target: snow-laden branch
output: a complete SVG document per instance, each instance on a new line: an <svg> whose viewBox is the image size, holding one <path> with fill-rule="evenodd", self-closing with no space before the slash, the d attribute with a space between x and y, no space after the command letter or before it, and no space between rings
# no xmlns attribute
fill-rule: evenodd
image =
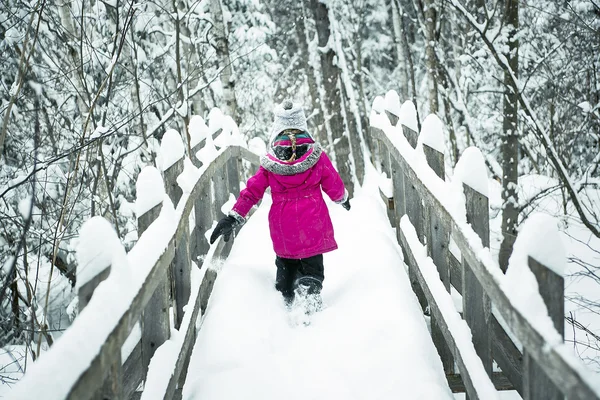
<svg viewBox="0 0 600 400"><path fill-rule="evenodd" d="M522 87L519 81L505 56L488 37L482 24L478 23L474 16L461 4L459 0L448 0L465 18L469 23L479 34L481 38L486 45L499 66L508 73L511 79L512 87L524 112L531 120L533 124L535 134L540 142L544 147L561 180L565 185L570 198L575 208L583 223L596 237L600 237L600 228L597 221L591 221L590 216L586 211L575 187L566 168L560 158L546 131L539 120L528 99L521 90Z"/></svg>

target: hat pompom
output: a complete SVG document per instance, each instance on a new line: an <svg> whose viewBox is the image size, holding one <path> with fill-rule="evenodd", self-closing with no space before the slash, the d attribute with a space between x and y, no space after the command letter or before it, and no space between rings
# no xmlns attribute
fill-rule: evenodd
<svg viewBox="0 0 600 400"><path fill-rule="evenodd" d="M284 110L291 110L293 107L293 102L289 100L285 100L287 101L284 101L283 105L282 105Z"/></svg>

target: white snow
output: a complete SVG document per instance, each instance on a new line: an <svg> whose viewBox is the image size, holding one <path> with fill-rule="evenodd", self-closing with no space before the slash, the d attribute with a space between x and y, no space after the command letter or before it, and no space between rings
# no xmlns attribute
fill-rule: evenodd
<svg viewBox="0 0 600 400"><path fill-rule="evenodd" d="M376 96L372 104L372 110L380 114L385 112L385 99L381 96Z"/></svg>
<svg viewBox="0 0 600 400"><path fill-rule="evenodd" d="M266 145L263 139L259 137L254 137L248 141L248 147L250 151L260 156L262 156L266 154L267 150Z"/></svg>
<svg viewBox="0 0 600 400"><path fill-rule="evenodd" d="M467 369L480 398L492 400L499 398L494 386L488 377L481 360L478 356L473 345L471 331L456 309L451 294L447 292L440 278L438 271L431 258L427 257L427 250L418 239L416 232L407 215L401 217L400 227L403 231L410 248L416 260L418 267L428 284L430 290L454 340L456 347Z"/></svg>
<svg viewBox="0 0 600 400"><path fill-rule="evenodd" d="M350 212L330 202L330 210L340 250L324 254L325 278L323 296L326 308L314 316L309 327L293 325L280 294L274 289L275 267L267 220L271 199L267 194L261 205L239 233L231 253L219 275L192 355L187 379L183 389L183 399L280 399L283 393L286 399L388 399L400 396L409 399L452 399L439 358L432 343L423 315L410 287L410 283L402 264L401 252L387 221L385 210L377 194L377 173L370 167L364 192L357 189Z"/></svg>
<svg viewBox="0 0 600 400"><path fill-rule="evenodd" d="M483 195L487 197L489 192L488 183L487 170L483 156L481 152L477 147L471 146L464 151L455 167L453 178L454 182L462 182Z"/></svg>
<svg viewBox="0 0 600 400"><path fill-rule="evenodd" d="M18 204L18 208L19 212L24 220L26 220L29 218L32 204L31 205L33 198L31 195L27 195L27 196L20 200Z"/></svg>
<svg viewBox="0 0 600 400"><path fill-rule="evenodd" d="M92 133L89 138L90 139L94 139L100 137L109 131L109 128L101 126L98 126Z"/></svg>
<svg viewBox="0 0 600 400"><path fill-rule="evenodd" d="M162 171L165 171L182 158L184 158L185 150L183 141L179 132L173 129L168 129L165 133L162 139L159 156L160 154L161 163L160 163Z"/></svg>
<svg viewBox="0 0 600 400"><path fill-rule="evenodd" d="M76 291L112 264L114 254L123 250L117 235L113 227L107 220L100 216L96 216L85 222L82 226L77 247L77 272Z"/></svg>
<svg viewBox="0 0 600 400"><path fill-rule="evenodd" d="M402 105L398 114L399 118L399 123L406 126L416 132L418 132L418 125L417 114L415 106L413 102L407 99Z"/></svg>
<svg viewBox="0 0 600 400"><path fill-rule="evenodd" d="M189 130L191 141L190 145L192 149L197 145L204 139L206 138L209 133L209 129L202 117L198 115L195 115L191 117L188 128Z"/></svg>
<svg viewBox="0 0 600 400"><path fill-rule="evenodd" d="M429 114L425 119L422 124L421 131L419 136L419 140L424 144L436 150L441 153L445 153L445 147L443 131L443 124L438 116L434 114Z"/></svg>
<svg viewBox="0 0 600 400"><path fill-rule="evenodd" d="M190 159L186 157L184 160L184 169L182 173L176 178L178 185L180 186L184 193L190 193L193 189L196 183L200 176L200 172L192 163Z"/></svg>
<svg viewBox="0 0 600 400"><path fill-rule="evenodd" d="M145 166L140 172L136 184L136 208L135 212L138 218L157 205L163 200L165 193L164 185L162 177L158 169L152 166Z"/></svg>
<svg viewBox="0 0 600 400"><path fill-rule="evenodd" d="M564 275L566 264L566 254L564 245L559 232L556 219L546 214L536 213L531 215L520 227L518 235L519 243L523 243L523 249L520 244L516 249L525 251L528 255L560 276ZM517 253L513 248L513 256L518 257Z"/></svg>
<svg viewBox="0 0 600 400"><path fill-rule="evenodd" d="M216 108L212 108L207 117L208 121L209 132L212 134L214 133L223 127L223 123L224 115L220 109L215 107Z"/></svg>
<svg viewBox="0 0 600 400"><path fill-rule="evenodd" d="M520 310L537 329L547 334L550 339L548 345L557 345L562 342L562 338L555 329L553 323L548 314L548 310L539 292L539 285L537 279L528 266L528 255L536 254L549 263L559 270L564 269L564 264L566 260L563 246L558 235L557 228L551 217L540 214L529 217L522 226L513 248L505 278L500 284L515 307ZM543 250L548 251L548 255L542 255ZM548 243L543 242L545 237L549 239ZM545 232L539 228L549 230ZM559 259L552 259L553 255ZM551 246L557 246L556 250Z"/></svg>
<svg viewBox="0 0 600 400"><path fill-rule="evenodd" d="M401 113L400 101L398 93L393 89L388 91L385 95L385 110L399 117Z"/></svg>

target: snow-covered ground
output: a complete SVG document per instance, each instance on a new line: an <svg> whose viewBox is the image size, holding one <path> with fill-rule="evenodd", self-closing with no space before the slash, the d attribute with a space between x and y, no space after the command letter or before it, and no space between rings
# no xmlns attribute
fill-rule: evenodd
<svg viewBox="0 0 600 400"><path fill-rule="evenodd" d="M434 347L419 305L411 289L394 232L387 221L383 204L376 197L375 179L372 174L367 177L367 184L353 199L350 213L335 204L329 205L340 249L325 255L324 310L313 316L311 325L307 327L293 323L279 293L274 289L275 267L267 220L270 198L266 195L263 204L242 230L216 282L207 313L194 349L183 394L184 399L352 399L386 399L402 397L409 399L452 399L439 358Z"/></svg>

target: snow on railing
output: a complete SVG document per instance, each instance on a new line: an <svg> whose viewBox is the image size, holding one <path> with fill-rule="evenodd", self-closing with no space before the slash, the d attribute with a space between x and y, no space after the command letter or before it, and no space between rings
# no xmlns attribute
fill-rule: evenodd
<svg viewBox="0 0 600 400"><path fill-rule="evenodd" d="M428 308L431 314L431 333L451 385L462 386L471 399L491 399L497 396L493 384L500 388L515 388L526 399L556 399L565 396L571 399L600 399L600 383L594 373L587 369L563 341L564 327L564 280L561 272L565 262L555 221L540 217L530 217L518 237L506 276L489 251L489 209L486 167L481 152L473 147L466 149L456 166L452 177L448 177L445 170L443 124L436 115L430 115L423 122L420 135L416 131L417 123L415 106L409 101L401 105L397 94L391 90L384 98L378 97L374 100L370 118L372 138L375 144L374 163L383 176L382 182L391 181L393 188L382 188L381 193L388 207L388 216L397 233L409 271L412 286L424 310ZM452 285L462 296L462 320L451 299L450 294ZM492 367L494 360L503 372L493 372ZM460 376L454 374L455 361L459 368ZM458 249L450 251L451 243Z"/></svg>
<svg viewBox="0 0 600 400"><path fill-rule="evenodd" d="M233 240L225 244L221 239L210 247L205 235L223 215L219 207L228 200L231 193L239 194L239 182L243 177L242 161L258 167L260 157L248 150L234 121L214 108L209 115L209 126L198 115L191 118L189 128L191 138L192 158L187 158L180 133L172 129L165 132L157 161L158 169L148 165L139 174L136 185L136 211L138 218L138 241L127 255L109 222L100 217L91 218L82 227L77 255L78 265L79 315L52 348L33 364L11 392L12 399L55 399L130 398L145 380L142 398L173 398L177 386L186 377L185 365L190 355L196 333L196 320L205 310L217 273L212 266L214 259L227 257Z"/></svg>

